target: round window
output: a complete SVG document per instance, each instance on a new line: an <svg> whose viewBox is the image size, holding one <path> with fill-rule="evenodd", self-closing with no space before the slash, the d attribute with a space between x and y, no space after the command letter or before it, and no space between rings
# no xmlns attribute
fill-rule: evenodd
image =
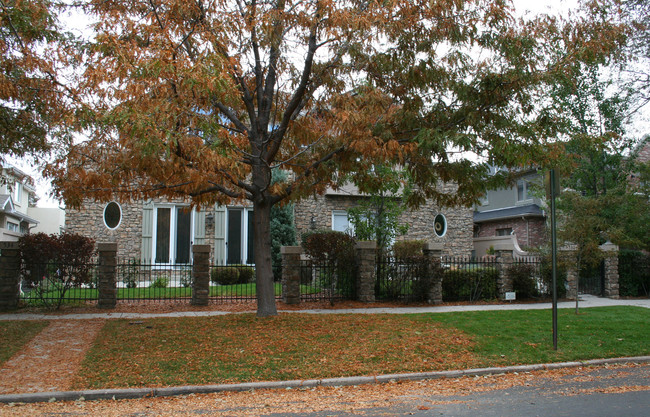
<svg viewBox="0 0 650 417"><path fill-rule="evenodd" d="M437 236L441 237L445 236L447 229L447 222L445 216L442 214L438 214L434 219L434 230Z"/></svg>
<svg viewBox="0 0 650 417"><path fill-rule="evenodd" d="M106 206L104 210L104 222L107 228L111 229L115 229L120 225L122 215L121 208L118 203L114 202L109 202Z"/></svg>

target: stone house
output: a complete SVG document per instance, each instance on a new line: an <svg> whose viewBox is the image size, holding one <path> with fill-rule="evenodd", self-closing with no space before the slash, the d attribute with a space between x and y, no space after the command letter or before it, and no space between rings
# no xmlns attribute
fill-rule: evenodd
<svg viewBox="0 0 650 417"><path fill-rule="evenodd" d="M253 247L252 208L244 206L214 206L197 211L189 209L189 204L179 201L152 200L147 202L139 201L124 203L115 202L103 203L87 201L81 209L67 209L67 230L93 238L98 242L118 242L118 258L137 258L143 263L176 264L190 262L191 244L208 244L212 247L211 260L216 265L253 263ZM440 246L444 254L469 256L472 249L472 209L456 209L442 210L428 203L416 211L404 213L402 221L411 225L408 234L399 239L421 239ZM324 195L301 201L294 205L294 218L298 234L316 229L346 230L349 226L346 209L352 207L363 195L331 190ZM444 225L437 233L434 229L434 221Z"/></svg>

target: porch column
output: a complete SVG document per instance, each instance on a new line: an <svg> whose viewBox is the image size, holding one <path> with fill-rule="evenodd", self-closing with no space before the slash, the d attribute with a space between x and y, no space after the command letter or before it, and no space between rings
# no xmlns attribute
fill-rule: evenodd
<svg viewBox="0 0 650 417"><path fill-rule="evenodd" d="M281 246L282 266L282 299L285 304L299 304L301 300L300 288L301 276L301 262L302 246Z"/></svg>
<svg viewBox="0 0 650 417"><path fill-rule="evenodd" d="M210 257L210 245L193 245L192 248L193 257L192 274L192 295L191 304L201 306L208 305L209 299L210 271L209 259Z"/></svg>
<svg viewBox="0 0 650 417"><path fill-rule="evenodd" d="M116 307L117 294L116 281L117 249L117 243L98 243L99 272L98 287L98 307L107 309Z"/></svg>

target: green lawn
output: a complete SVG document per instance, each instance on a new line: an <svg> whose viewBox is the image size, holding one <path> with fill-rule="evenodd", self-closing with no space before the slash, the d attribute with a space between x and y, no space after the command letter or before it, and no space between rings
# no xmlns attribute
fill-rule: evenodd
<svg viewBox="0 0 650 417"><path fill-rule="evenodd" d="M9 359L17 352L37 334L49 324L45 321L0 321L0 366Z"/></svg>
<svg viewBox="0 0 650 417"><path fill-rule="evenodd" d="M650 354L650 310L631 307L585 308L577 317L572 310L559 310L559 351L552 350L551 311L518 311L401 315L328 315L284 314L261 320L252 314L211 317L147 320L139 325L127 320L108 321L85 360L75 388L94 388L226 383L250 381L300 379L457 369L489 366L562 361Z"/></svg>

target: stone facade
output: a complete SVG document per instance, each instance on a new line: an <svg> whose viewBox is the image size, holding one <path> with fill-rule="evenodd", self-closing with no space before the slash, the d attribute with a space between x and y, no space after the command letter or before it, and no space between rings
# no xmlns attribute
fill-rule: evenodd
<svg viewBox="0 0 650 417"><path fill-rule="evenodd" d="M399 219L400 223L409 225L408 234L399 236L395 240L423 240L428 243L442 244L442 254L453 256L470 256L473 246L473 210L468 208L441 208L428 201L418 209L404 212ZM336 210L346 210L357 205L364 196L354 195L341 195L332 193L304 200L297 203L294 208L294 216L299 240L301 234L311 230L325 229L330 230L332 226L332 212ZM434 218L439 214L443 214L447 222L447 233L442 237L437 236L434 230ZM445 192L453 192L452 186L447 186Z"/></svg>
<svg viewBox="0 0 650 417"><path fill-rule="evenodd" d="M480 238L487 237L493 237L498 236L497 229L506 229L511 228L513 234L517 237L517 242L521 248L533 248L542 246L547 241L546 222L544 218L516 218L514 219L506 219L493 222L486 222L475 226L474 237Z"/></svg>
<svg viewBox="0 0 650 417"><path fill-rule="evenodd" d="M66 209L66 231L93 238L97 243L104 242L118 243L118 259L133 258L140 259L142 240L142 223L143 203L137 201L126 203L120 203L122 217L119 225L113 231L104 224L104 210L107 204L90 201L86 201L81 209Z"/></svg>

